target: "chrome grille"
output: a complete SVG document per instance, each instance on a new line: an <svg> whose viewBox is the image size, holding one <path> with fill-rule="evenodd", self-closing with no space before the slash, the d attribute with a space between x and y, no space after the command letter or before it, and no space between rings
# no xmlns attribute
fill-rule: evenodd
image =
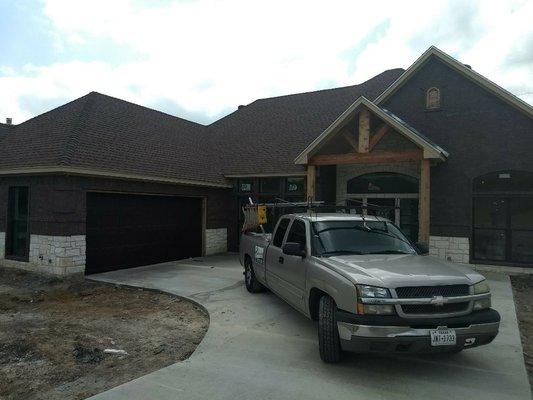
<svg viewBox="0 0 533 400"><path fill-rule="evenodd" d="M451 303L445 304L441 306L437 306L429 304L417 305L402 305L402 311L406 314L441 314L461 312L467 310L470 302L461 302L459 303Z"/></svg>
<svg viewBox="0 0 533 400"><path fill-rule="evenodd" d="M435 296L449 297L462 296L469 295L469 285L444 285L442 286L429 286L407 287L402 287L396 288L396 291L398 298L431 298Z"/></svg>

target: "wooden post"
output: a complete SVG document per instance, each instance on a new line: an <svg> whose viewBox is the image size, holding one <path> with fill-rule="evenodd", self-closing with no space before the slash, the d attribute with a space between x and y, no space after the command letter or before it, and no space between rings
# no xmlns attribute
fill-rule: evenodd
<svg viewBox="0 0 533 400"><path fill-rule="evenodd" d="M418 241L429 244L430 226L430 161L427 159L422 159L420 166L420 175L419 198L419 210L418 214L419 220L419 228Z"/></svg>
<svg viewBox="0 0 533 400"><path fill-rule="evenodd" d="M368 153L369 151L370 124L370 113L368 109L364 108L359 112L359 130L358 147L360 153Z"/></svg>
<svg viewBox="0 0 533 400"><path fill-rule="evenodd" d="M310 201L314 201L315 199L315 192L316 170L316 166L314 165L308 165L307 168L307 200Z"/></svg>

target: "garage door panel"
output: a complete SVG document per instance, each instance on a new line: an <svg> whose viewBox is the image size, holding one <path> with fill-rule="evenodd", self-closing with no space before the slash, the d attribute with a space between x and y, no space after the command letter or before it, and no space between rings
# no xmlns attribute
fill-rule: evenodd
<svg viewBox="0 0 533 400"><path fill-rule="evenodd" d="M89 193L87 199L87 273L91 273L163 262L202 255L202 200L197 198L187 198L140 195Z"/></svg>

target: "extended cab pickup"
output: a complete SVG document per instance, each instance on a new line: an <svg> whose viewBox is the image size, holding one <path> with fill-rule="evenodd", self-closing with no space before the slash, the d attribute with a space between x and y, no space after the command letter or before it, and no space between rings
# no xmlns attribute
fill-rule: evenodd
<svg viewBox="0 0 533 400"><path fill-rule="evenodd" d="M491 306L491 296L489 287L483 276L467 267L423 255L423 246L412 244L396 225L387 220L375 217L349 214L290 214L280 218L272 235L265 234L243 233L240 246L240 262L244 266L245 284L249 292L258 292L266 287L311 319L318 320L318 333L320 356L324 362L339 362L343 351L362 352L386 351L405 352L458 351L492 342L498 333L500 316Z"/></svg>

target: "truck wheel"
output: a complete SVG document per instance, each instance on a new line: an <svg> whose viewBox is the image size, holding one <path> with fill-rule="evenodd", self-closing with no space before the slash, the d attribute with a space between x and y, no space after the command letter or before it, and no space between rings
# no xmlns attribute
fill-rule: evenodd
<svg viewBox="0 0 533 400"><path fill-rule="evenodd" d="M342 352L341 350L337 324L336 322L335 313L337 309L335 302L330 296L325 295L320 298L319 306L318 323L319 351L322 361L329 363L336 363L340 361Z"/></svg>
<svg viewBox="0 0 533 400"><path fill-rule="evenodd" d="M244 266L245 270L244 273L246 289L251 293L257 293L263 291L263 286L257 279L254 272L251 259L248 257L245 258Z"/></svg>

